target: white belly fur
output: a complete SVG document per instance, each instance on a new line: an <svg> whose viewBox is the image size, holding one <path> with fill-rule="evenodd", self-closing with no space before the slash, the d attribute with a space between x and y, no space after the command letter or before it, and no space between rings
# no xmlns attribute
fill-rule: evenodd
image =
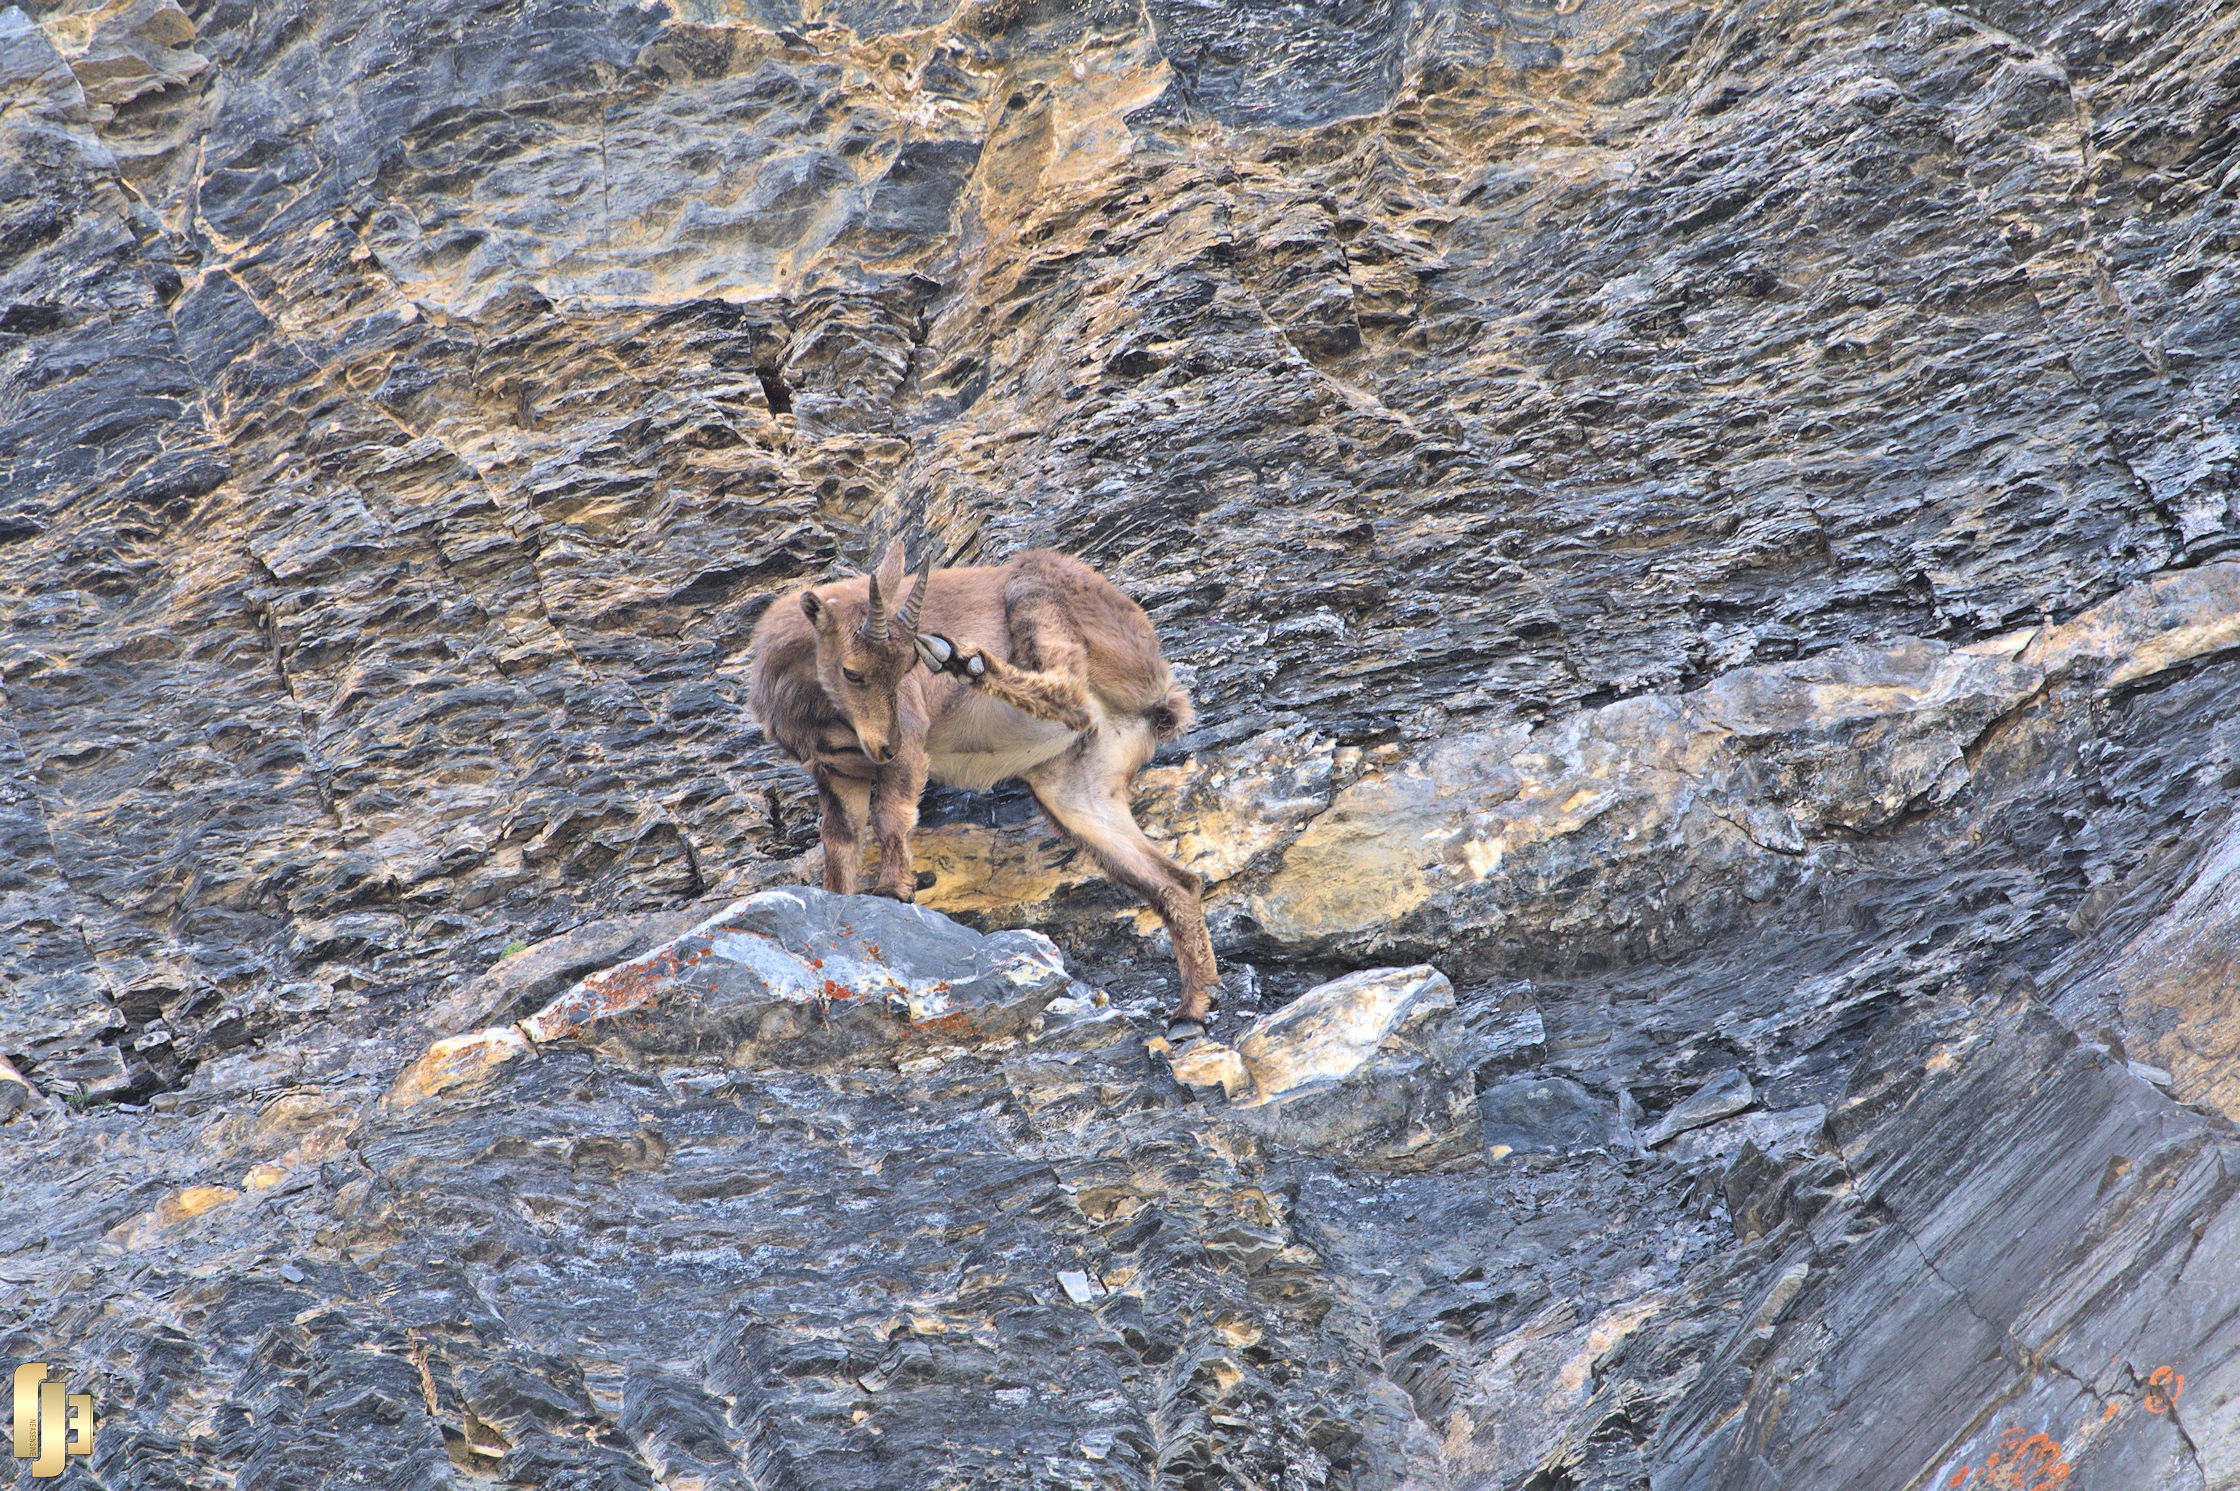
<svg viewBox="0 0 2240 1491"><path fill-rule="evenodd" d="M929 777L945 785L982 791L1001 781L1014 778L1065 753L1082 735L1054 722L1038 720L999 701L977 694L958 704L927 739ZM1094 700L1091 712L1102 716Z"/></svg>

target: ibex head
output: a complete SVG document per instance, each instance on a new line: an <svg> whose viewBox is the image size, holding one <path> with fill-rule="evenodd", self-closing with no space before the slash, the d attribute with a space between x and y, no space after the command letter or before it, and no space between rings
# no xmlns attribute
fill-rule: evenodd
<svg viewBox="0 0 2240 1491"><path fill-rule="evenodd" d="M934 562L930 551L906 600L890 613L888 599L901 592L905 560L900 540L891 542L875 572L868 577L868 597L861 602L840 593L842 585L804 591L800 604L816 631L816 667L821 686L855 731L862 751L881 765L893 759L898 735L898 686L920 660L914 645L920 609Z"/></svg>

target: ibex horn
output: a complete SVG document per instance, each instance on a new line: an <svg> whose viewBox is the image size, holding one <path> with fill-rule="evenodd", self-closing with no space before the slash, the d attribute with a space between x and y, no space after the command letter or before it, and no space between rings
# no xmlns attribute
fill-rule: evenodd
<svg viewBox="0 0 2240 1491"><path fill-rule="evenodd" d="M889 629L890 640L897 641L906 640L915 636L922 603L934 564L934 555L930 550L918 571L915 583L908 598Z"/></svg>
<svg viewBox="0 0 2240 1491"><path fill-rule="evenodd" d="M860 632L866 639L874 641L880 640L887 623L877 574L875 570L868 575L869 590L868 607Z"/></svg>

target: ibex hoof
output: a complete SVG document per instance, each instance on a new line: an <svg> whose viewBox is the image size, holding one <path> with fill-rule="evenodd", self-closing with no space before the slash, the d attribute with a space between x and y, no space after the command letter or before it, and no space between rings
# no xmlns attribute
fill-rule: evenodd
<svg viewBox="0 0 2240 1491"><path fill-rule="evenodd" d="M984 656L976 650L968 651L961 649L944 637L934 634L920 633L914 639L916 649L921 659L930 670L949 673L959 677L977 679L985 674L987 665Z"/></svg>
<svg viewBox="0 0 2240 1491"><path fill-rule="evenodd" d="M914 902L914 890L908 887L900 888L885 886L875 886L870 894L907 904Z"/></svg>
<svg viewBox="0 0 2240 1491"><path fill-rule="evenodd" d="M1202 1037L1206 1034L1206 1026L1201 1020L1185 1018L1174 1018L1167 1022L1165 1033L1168 1040L1174 1044Z"/></svg>

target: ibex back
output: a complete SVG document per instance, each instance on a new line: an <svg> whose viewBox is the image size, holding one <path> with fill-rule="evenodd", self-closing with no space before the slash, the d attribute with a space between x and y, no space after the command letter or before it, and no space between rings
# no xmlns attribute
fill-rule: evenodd
<svg viewBox="0 0 2240 1491"><path fill-rule="evenodd" d="M1024 779L1047 816L1112 878L1145 900L1164 922L1175 947L1183 993L1169 1024L1178 1034L1203 1025L1219 983L1195 874L1158 851L1132 817L1129 788L1161 737L1177 735L1192 718L1189 698L1173 676L1142 608L1087 565L1054 551L1028 551L1004 566L920 571L905 599L904 558L896 542L873 575L814 586L769 607L752 637L752 708L771 740L808 768L820 792L825 890L854 892L866 820L881 848L875 894L912 901L916 880L909 842L927 780L980 790L1010 778Z"/></svg>

